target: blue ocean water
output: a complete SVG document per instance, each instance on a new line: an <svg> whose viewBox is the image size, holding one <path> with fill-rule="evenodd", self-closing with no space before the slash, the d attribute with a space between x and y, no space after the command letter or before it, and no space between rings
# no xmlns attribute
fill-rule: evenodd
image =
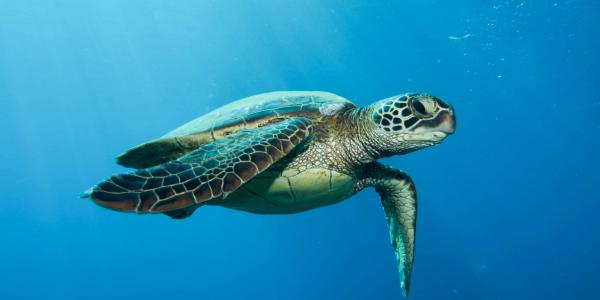
<svg viewBox="0 0 600 300"><path fill-rule="evenodd" d="M205 206L183 222L160 215L133 215L106 210L77 195L100 180L127 169L115 165L115 156L137 144L156 137L204 113L238 98L272 90L324 90L340 94L360 105L406 91L429 92L453 104L457 112L458 131L439 146L383 161L410 173L417 185L419 196L418 233L410 299L598 299L597 285L600 279L600 171L600 98L597 87L600 73L600 3L582 0L558 1L499 0L489 1L369 1L341 0L307 1L180 1L137 0L126 1L24 0L0 2L0 126L3 130L0 154L0 299L398 299L402 297L385 219L376 193L369 189L340 204L294 215L264 216Z"/></svg>

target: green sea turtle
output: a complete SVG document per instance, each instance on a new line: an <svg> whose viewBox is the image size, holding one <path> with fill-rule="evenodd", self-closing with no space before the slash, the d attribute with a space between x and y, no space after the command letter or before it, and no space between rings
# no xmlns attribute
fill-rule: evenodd
<svg viewBox="0 0 600 300"><path fill-rule="evenodd" d="M163 213L175 219L187 218L201 205L216 205L261 214L290 214L336 203L348 198L366 187L374 187L381 198L398 264L403 295L408 295L414 250L416 217L416 192L412 180L404 172L378 163L377 159L399 154L404 154L439 143L455 130L455 116L452 107L436 97L420 94L407 94L391 97L360 108L344 98L328 92L291 92L285 91L260 94L233 102L194 120L157 139L133 148L118 157L118 164L138 169L130 173L113 176L88 190L85 195L100 205L114 210L141 213Z"/></svg>

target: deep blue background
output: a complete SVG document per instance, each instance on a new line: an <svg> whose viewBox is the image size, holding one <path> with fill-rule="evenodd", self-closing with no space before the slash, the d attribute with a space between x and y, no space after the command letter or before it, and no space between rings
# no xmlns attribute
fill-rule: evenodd
<svg viewBox="0 0 600 300"><path fill-rule="evenodd" d="M596 1L441 1L426 0L400 1L213 1L105 0L101 1L1 0L0 19L0 191L0 299L397 299L401 297L395 260L377 195L370 189L341 204L295 215L263 216L205 206L185 221L173 221L164 216L140 216L110 212L76 196L106 176L125 170L114 163L114 157L129 147L158 136L183 123L235 99L271 90L328 90L363 105L388 96L409 91L431 92L456 106L459 130L440 146L385 161L412 174L419 192L418 233L411 299L596 299L600 272L600 158L599 35L600 4Z"/></svg>

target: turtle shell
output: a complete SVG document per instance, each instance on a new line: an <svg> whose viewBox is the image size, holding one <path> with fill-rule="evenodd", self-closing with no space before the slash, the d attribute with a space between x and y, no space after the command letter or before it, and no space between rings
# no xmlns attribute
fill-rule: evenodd
<svg viewBox="0 0 600 300"><path fill-rule="evenodd" d="M305 117L317 122L324 117L349 108L355 107L351 102L344 98L328 92L306 91L281 91L260 94L241 99L221 107L185 124L157 139L139 145L129 150L118 157L117 162L123 166L137 168L145 168L178 158L184 154L197 148L202 145L243 129L250 129L260 127L290 117Z"/></svg>

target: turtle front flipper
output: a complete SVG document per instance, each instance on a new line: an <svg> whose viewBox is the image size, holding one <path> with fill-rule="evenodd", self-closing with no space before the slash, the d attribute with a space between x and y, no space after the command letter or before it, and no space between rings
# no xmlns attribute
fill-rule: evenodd
<svg viewBox="0 0 600 300"><path fill-rule="evenodd" d="M305 118L291 118L266 126L237 132L207 144L175 160L152 167L125 174L115 175L92 188L86 195L103 207L116 210L143 213L163 213L177 210L181 211L209 200L226 196L288 154L312 135L312 122Z"/></svg>
<svg viewBox="0 0 600 300"><path fill-rule="evenodd" d="M417 201L415 188L411 178L402 171L376 163L371 163L365 169L365 178L363 181L364 186L374 186L376 191L380 195L382 204L385 213L392 245L395 251L400 278L400 284L404 296L408 296L410 284L410 277L413 263L415 240Z"/></svg>

